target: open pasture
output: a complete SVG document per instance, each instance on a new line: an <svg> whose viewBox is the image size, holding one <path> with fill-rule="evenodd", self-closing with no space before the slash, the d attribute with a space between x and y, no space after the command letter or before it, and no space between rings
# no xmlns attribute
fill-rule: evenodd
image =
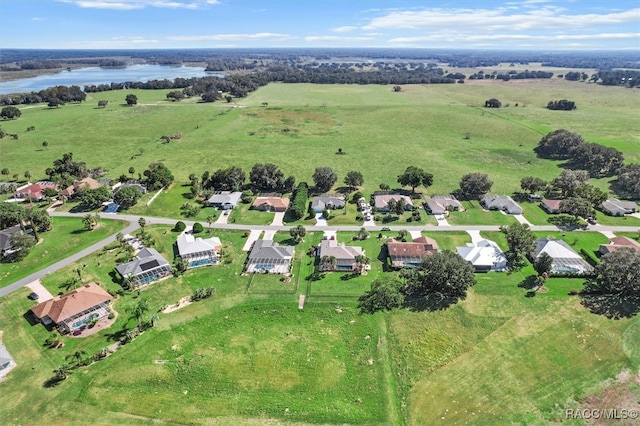
<svg viewBox="0 0 640 426"><path fill-rule="evenodd" d="M474 171L487 172L494 182L493 191L510 193L519 188L519 178L529 174L551 179L560 172L559 163L537 159L532 150L543 135L558 128L566 128L579 133L587 140L618 147L630 162L640 161L640 125L636 119L638 99L634 90L550 79L537 81L481 82L461 85L406 85L400 93L392 93L390 86L271 84L231 103L202 104L191 100L172 102L164 100L165 91L118 91L93 94L82 104L71 104L55 109L40 105L23 107L21 119L1 122L5 130L19 135L19 140L5 138L0 143L2 154L0 166L20 175L28 169L36 179L45 177L44 170L65 152L74 152L74 159L87 162L90 167L105 167L109 176L128 175L129 166L141 172L152 162L165 162L180 182L185 182L189 174L235 165L248 169L257 162L272 162L280 166L284 173L309 182L316 166L329 166L337 170L339 187L346 172L359 169L365 177L364 191L370 193L382 182L397 187L396 178L408 165L418 165L436 176L430 193L449 192L457 187L461 175ZM545 108L547 101L561 98L574 99L579 109L570 112L550 111ZM510 106L492 110L481 107L491 96ZM132 107L122 105L128 92L138 95L139 105ZM182 139L163 145L159 136L182 134ZM110 100L106 108L96 107L98 99ZM604 180L597 183L605 188L609 184ZM25 132L28 126L35 126L35 131ZM47 149L42 148L42 141L50 143ZM335 155L340 147L346 155Z"/></svg>

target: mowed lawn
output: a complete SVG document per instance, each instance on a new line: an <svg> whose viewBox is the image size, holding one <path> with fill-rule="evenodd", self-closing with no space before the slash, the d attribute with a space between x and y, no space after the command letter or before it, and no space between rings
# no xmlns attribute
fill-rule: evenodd
<svg viewBox="0 0 640 426"><path fill-rule="evenodd" d="M127 223L123 221L111 220L101 220L99 227L91 231L86 231L80 218L72 218L54 217L52 221L53 230L39 234L41 242L35 246L26 258L16 263L0 263L0 287L3 287L40 270L116 233L126 227Z"/></svg>
<svg viewBox="0 0 640 426"><path fill-rule="evenodd" d="M34 303L26 298L27 289L0 299L0 321L5 331L4 342L20 364L0 386L0 415L14 423L39 423L45 418L74 423L111 424L115 422L144 425L152 421L231 424L275 422L310 424L399 424L403 422L414 425L438 424L445 420L472 424L539 423L562 421L565 407L572 407L584 397L599 392L604 381L627 369L635 371L640 362L640 321L636 318L612 321L592 314L566 292L582 287L582 279L548 279L548 293L525 298L528 290L517 285L534 272L530 266L514 274L477 274L478 283L463 302L439 312L413 312L405 310L375 316L359 315L354 301L375 277L384 276L381 244L398 233L387 231L363 241L349 240L355 232L339 232L339 241L364 247L373 261L370 274L342 280L343 274L333 273L310 283L310 295L303 311L298 310L296 293L276 291L269 294L247 292L248 277L240 276L246 254L240 250L245 240L242 232L215 230L211 233L220 237L232 261L216 267L201 268L119 297L114 304L120 315L114 325L87 339L64 338L65 347L58 350L45 349L42 344L48 333L41 325L29 326L22 316ZM158 325L104 360L74 372L66 381L51 389L43 386L66 356L82 349L89 355L112 343L136 322L127 311L140 297L149 301L152 312L178 301L197 287L215 286L214 297L169 314L161 314ZM109 275L121 254L117 249L94 254L42 280L51 292L60 292L78 265L85 264L84 279L96 281L113 292L119 288ZM319 243L322 233L313 232L296 246L301 293L314 261L305 254L310 245ZM160 252L170 259L177 234L168 226L148 226ZM431 232L443 248L451 248L470 240L463 232ZM574 233L580 237L575 246L595 246L605 237L595 233ZM283 244L291 243L286 233L277 233L275 239ZM270 290L285 284L276 279L266 289ZM486 233L503 244L499 233Z"/></svg>
<svg viewBox="0 0 640 426"><path fill-rule="evenodd" d="M65 152L73 152L76 160L87 162L90 167L104 167L114 179L132 167L141 173L151 162L165 162L180 182L186 182L189 174L236 165L248 171L254 163L272 162L279 165L285 174L310 183L315 166L330 166L338 172L338 187L347 171L360 170L364 176L363 192L371 193L382 183L397 187L396 177L409 165L419 166L434 174L434 184L426 193L447 193L457 188L461 175L475 171L488 173L494 182L493 192L510 193L518 189L520 177L534 175L548 180L560 173L559 163L537 159L532 149L544 134L560 127L581 133L585 139L614 146L623 151L628 161L640 161L640 124L634 119L638 101L633 90L559 81L537 81L460 85L408 85L398 94L386 86L283 84L271 84L233 103L200 104L191 100L175 103L162 100L167 91L117 91L92 95L85 103L52 109L41 106L24 107L21 119L2 122L6 131L20 134L19 142L5 138L0 143L3 154L0 166L8 168L12 174L29 170L36 179L45 177L44 170ZM572 112L550 111L544 107L548 101L561 95L576 101L578 109ZM510 107L490 111L480 107L489 96L511 101ZM140 105L133 107L122 106L122 101L128 92L136 92ZM166 144L160 143L160 136L182 133L182 139ZM103 98L111 101L105 109L96 108L97 100ZM26 132L28 126L36 126L36 131ZM43 150L42 141L48 141L48 148ZM340 147L346 155L335 155ZM597 185L607 187L604 180ZM269 107L259 106L268 101Z"/></svg>

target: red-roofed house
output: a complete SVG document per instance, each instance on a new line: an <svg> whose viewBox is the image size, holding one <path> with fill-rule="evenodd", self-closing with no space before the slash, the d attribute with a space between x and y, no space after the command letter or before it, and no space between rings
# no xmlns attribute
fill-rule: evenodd
<svg viewBox="0 0 640 426"><path fill-rule="evenodd" d="M44 197L44 190L49 188L58 191L59 187L56 183L48 181L40 181L35 183L19 189L14 192L14 198L26 198L32 201L41 201Z"/></svg>
<svg viewBox="0 0 640 426"><path fill-rule="evenodd" d="M416 268L420 266L425 257L438 252L438 245L436 241L430 238L422 236L414 239L413 242L401 242L392 238L387 241L386 245L389 257L391 261L391 266L395 268Z"/></svg>
<svg viewBox="0 0 640 426"><path fill-rule="evenodd" d="M614 237L610 239L610 244L600 244L599 251L602 255L624 248L632 249L639 253L640 253L640 242L639 242L627 237Z"/></svg>
<svg viewBox="0 0 640 426"><path fill-rule="evenodd" d="M562 200L549 200L545 199L540 202L540 207L546 211L551 214L555 214L560 213L560 204Z"/></svg>
<svg viewBox="0 0 640 426"><path fill-rule="evenodd" d="M280 197L268 196L258 196L252 204L252 208L258 210L274 212L285 212L289 205L289 199Z"/></svg>
<svg viewBox="0 0 640 426"><path fill-rule="evenodd" d="M112 296L95 283L91 283L65 294L43 302L37 305L30 310L40 322L46 325L52 324L57 328L60 333L68 333L78 329L83 329L90 321L106 316L111 312L110 307L110 303Z"/></svg>
<svg viewBox="0 0 640 426"><path fill-rule="evenodd" d="M102 186L99 182L94 179L90 177L88 177L81 180L76 181L70 186L63 190L62 190L60 194L69 197L73 196L79 189L96 189Z"/></svg>

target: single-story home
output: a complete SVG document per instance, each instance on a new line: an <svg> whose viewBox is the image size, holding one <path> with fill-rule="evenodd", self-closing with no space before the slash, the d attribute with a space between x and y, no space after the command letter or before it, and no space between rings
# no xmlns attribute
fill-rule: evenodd
<svg viewBox="0 0 640 426"><path fill-rule="evenodd" d="M289 272L294 254L294 247L290 246L281 246L277 243L271 240L257 240L254 244L246 262L245 273L261 273L284 274Z"/></svg>
<svg viewBox="0 0 640 426"><path fill-rule="evenodd" d="M492 195L486 194L481 197L480 202L483 207L489 210L500 210L510 214L518 215L523 213L522 208L509 196L502 196Z"/></svg>
<svg viewBox="0 0 640 426"><path fill-rule="evenodd" d="M463 209L462 204L452 195L440 195L436 196L433 196L426 200L424 204L425 209L429 214L436 215L441 215L445 214L449 211L459 211Z"/></svg>
<svg viewBox="0 0 640 426"><path fill-rule="evenodd" d="M43 302L30 309L30 310L39 321L47 326L51 324L57 328L60 333L68 333L81 328L93 320L107 316L111 311L110 307L111 295L95 283L92 282L70 292L53 298Z"/></svg>
<svg viewBox="0 0 640 426"><path fill-rule="evenodd" d="M225 191L220 191L214 193L208 200L208 206L215 207L221 210L230 210L236 207L240 201L243 193L236 191L237 192Z"/></svg>
<svg viewBox="0 0 640 426"><path fill-rule="evenodd" d="M257 196L252 205L252 209L264 211L275 212L285 212L289 205L289 199L278 196Z"/></svg>
<svg viewBox="0 0 640 426"><path fill-rule="evenodd" d="M548 213L551 214L556 214L560 213L560 204L562 200L551 200L545 199L540 202L540 207Z"/></svg>
<svg viewBox="0 0 640 426"><path fill-rule="evenodd" d="M425 257L438 252L438 245L436 241L427 237L423 236L414 239L413 242L403 242L390 238L386 243L387 251L393 268L416 268L420 266Z"/></svg>
<svg viewBox="0 0 640 426"><path fill-rule="evenodd" d="M624 215L638 212L639 207L637 203L630 201L623 201L613 198L611 198L606 200L600 205L600 209L605 213L612 216L624 216Z"/></svg>
<svg viewBox="0 0 640 426"><path fill-rule="evenodd" d="M0 230L0 252L3 256L11 253L14 251L11 241L13 235L23 232L19 224L11 227ZM26 231L29 233L29 230Z"/></svg>
<svg viewBox="0 0 640 426"><path fill-rule="evenodd" d="M59 194L68 197L72 197L77 193L79 189L96 189L102 186L100 182L90 177L86 177L86 178L79 180L75 182L70 186L61 191Z"/></svg>
<svg viewBox="0 0 640 426"><path fill-rule="evenodd" d="M58 192L59 188L59 185L53 182L49 181L41 181L34 183L18 189L14 193L14 198L26 198L32 201L40 201L45 197L44 192L45 189L52 189Z"/></svg>
<svg viewBox="0 0 640 426"><path fill-rule="evenodd" d="M203 266L214 265L219 263L219 254L222 246L219 237L213 237L205 239L198 237L194 237L191 231L184 231L177 239L177 246L179 255L189 268L193 268Z"/></svg>
<svg viewBox="0 0 640 426"><path fill-rule="evenodd" d="M624 248L635 250L636 252L640 253L640 242L639 242L627 237L621 236L611 238L609 244L601 244L599 247L599 252L603 255Z"/></svg>
<svg viewBox="0 0 640 426"><path fill-rule="evenodd" d="M474 266L476 272L503 271L507 268L507 260L505 255L503 252L495 242L484 239L474 243L468 243L463 247L456 247L457 253L466 261L470 263Z"/></svg>
<svg viewBox="0 0 640 426"><path fill-rule="evenodd" d="M134 259L127 263L116 266L116 270L122 278L129 281L132 287L137 287L142 285L146 285L159 280L172 274L173 270L166 259L156 250L152 248L142 248Z"/></svg>
<svg viewBox="0 0 640 426"><path fill-rule="evenodd" d="M10 370L16 367L17 365L8 351L4 345L2 341L0 341L0 380L6 376Z"/></svg>
<svg viewBox="0 0 640 426"><path fill-rule="evenodd" d="M410 197L404 195L396 194L385 194L381 195L374 195L374 206L378 211L383 212L389 212L389 203L392 199L397 203L401 198L405 203L405 210L413 210L414 206L412 201Z"/></svg>
<svg viewBox="0 0 640 426"><path fill-rule="evenodd" d="M325 271L340 271L345 272L358 270L359 266L356 260L357 256L364 256L364 251L361 247L353 246L347 246L342 243L338 243L337 239L323 239L318 248L317 253L320 263L320 270Z"/></svg>
<svg viewBox="0 0 640 426"><path fill-rule="evenodd" d="M324 194L320 196L316 196L312 198L311 205L312 210L316 213L322 213L326 209L333 210L337 209L341 209L345 207L345 199L344 195L340 194Z"/></svg>
<svg viewBox="0 0 640 426"><path fill-rule="evenodd" d="M547 253L553 260L551 268L551 273L562 274L566 273L571 274L583 274L592 272L593 268L575 251L563 240L559 240L542 238L535 241L532 257L535 261L542 253Z"/></svg>
<svg viewBox="0 0 640 426"><path fill-rule="evenodd" d="M146 194L148 191L147 186L137 181L129 181L125 183L119 183L113 186L112 188L113 194L117 193L120 189L127 187L134 187L138 189L141 193L142 194Z"/></svg>

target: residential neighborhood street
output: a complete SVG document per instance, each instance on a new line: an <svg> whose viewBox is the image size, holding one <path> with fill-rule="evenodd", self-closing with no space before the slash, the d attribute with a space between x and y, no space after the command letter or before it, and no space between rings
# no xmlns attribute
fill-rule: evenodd
<svg viewBox="0 0 640 426"><path fill-rule="evenodd" d="M7 295L47 275L65 267L115 241L115 234L83 250L53 264L39 271L0 289L0 297ZM432 232L447 231L470 231L475 235L482 231L499 231L500 225L446 226L427 225L417 226L406 226L390 226L391 230L406 230L411 233L426 231ZM281 225L252 225L232 224L217 222L211 225L211 229L240 230L249 230L256 239L263 232L271 234L276 232L289 230L291 226ZM138 222L140 216L121 214L102 215L102 219L111 220L121 220L129 222L128 226L120 232L132 234L139 226ZM632 226L612 226L590 225L587 230L602 233L606 235L617 232L637 232L639 228ZM363 226L351 225L345 226L310 226L306 227L307 232L318 232L359 231ZM168 225L175 225L178 219L151 217L144 217L147 225L159 224ZM557 231L561 229L554 225L531 225L531 231ZM81 213L51 212L52 217L76 217L80 220L85 215ZM366 229L371 232L381 231L383 226L372 226L367 224ZM183 221L188 226L192 226L196 221ZM209 225L205 222L200 222L205 228Z"/></svg>

